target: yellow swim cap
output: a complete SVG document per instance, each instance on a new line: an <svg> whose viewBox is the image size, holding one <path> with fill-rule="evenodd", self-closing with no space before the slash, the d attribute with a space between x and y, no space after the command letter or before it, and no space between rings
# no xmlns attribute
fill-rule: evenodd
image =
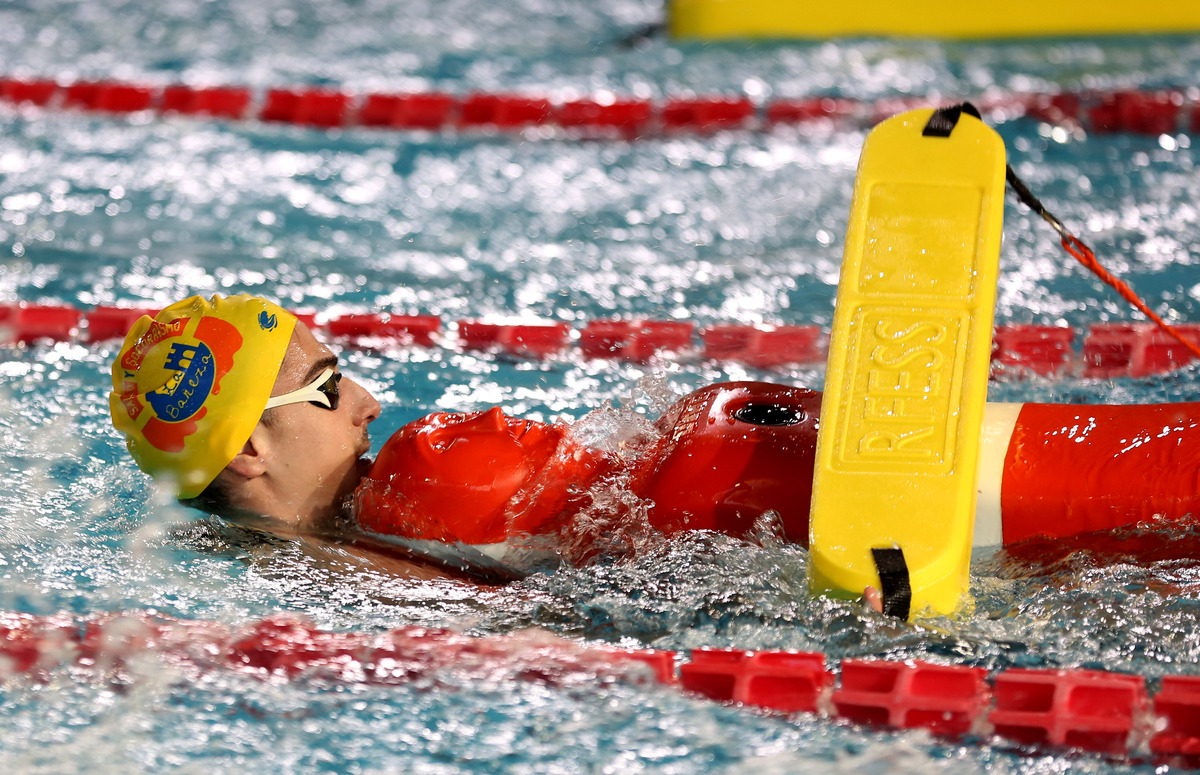
<svg viewBox="0 0 1200 775"><path fill-rule="evenodd" d="M130 330L112 368L113 391L110 395L110 409L115 427L127 436L127 447L142 470L174 487L178 498L197 497L242 448L261 418L291 337L297 318L273 303L247 294L223 298L192 297L166 307L154 319L143 315Z"/></svg>

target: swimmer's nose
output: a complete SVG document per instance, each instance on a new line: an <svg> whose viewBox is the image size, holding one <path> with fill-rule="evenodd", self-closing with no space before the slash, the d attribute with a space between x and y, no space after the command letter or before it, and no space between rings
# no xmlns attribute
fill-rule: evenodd
<svg viewBox="0 0 1200 775"><path fill-rule="evenodd" d="M342 385L342 390L351 394L346 397L351 398L352 420L355 425L367 425L380 415L381 409L380 405L373 395L354 380L347 378L343 378Z"/></svg>

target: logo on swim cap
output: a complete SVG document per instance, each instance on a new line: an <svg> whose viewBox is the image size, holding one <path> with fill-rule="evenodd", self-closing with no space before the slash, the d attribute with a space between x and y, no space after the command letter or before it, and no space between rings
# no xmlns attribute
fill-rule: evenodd
<svg viewBox="0 0 1200 775"><path fill-rule="evenodd" d="M276 316L265 311L259 313L258 319L258 323L261 329L268 332L273 331L277 326L277 320Z"/></svg>
<svg viewBox="0 0 1200 775"><path fill-rule="evenodd" d="M166 383L156 389L146 392L144 397L154 414L143 429L144 436L151 445L165 452L178 452L184 448L185 438L198 430L197 421L205 415L208 398L220 390L220 379L232 368L235 355L242 346L242 337L234 325L215 317L203 317L195 328L195 343L184 341L171 343L162 367L168 374Z"/></svg>
<svg viewBox="0 0 1200 775"><path fill-rule="evenodd" d="M147 393L147 401L160 417L172 421L190 419L199 409L210 394L214 381L214 359L211 351L206 345L191 346L177 343L172 345L164 368L177 370L176 376L161 389Z"/></svg>

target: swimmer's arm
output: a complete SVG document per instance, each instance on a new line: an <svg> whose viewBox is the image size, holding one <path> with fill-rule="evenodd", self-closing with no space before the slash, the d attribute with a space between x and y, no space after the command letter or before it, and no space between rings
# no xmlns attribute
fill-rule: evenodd
<svg viewBox="0 0 1200 775"><path fill-rule="evenodd" d="M400 577L422 580L452 579L457 578L442 567L374 547L311 536L302 538L306 553L330 566L339 566L344 570L358 569L381 572Z"/></svg>

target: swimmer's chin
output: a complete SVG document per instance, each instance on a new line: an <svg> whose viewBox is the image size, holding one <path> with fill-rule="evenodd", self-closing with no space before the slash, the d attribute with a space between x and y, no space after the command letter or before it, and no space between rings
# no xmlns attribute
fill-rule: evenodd
<svg viewBox="0 0 1200 775"><path fill-rule="evenodd" d="M372 459L364 455L356 460L352 472L347 478L339 498L336 521L339 530L344 530L353 523L354 504L356 491L369 472L373 464Z"/></svg>

